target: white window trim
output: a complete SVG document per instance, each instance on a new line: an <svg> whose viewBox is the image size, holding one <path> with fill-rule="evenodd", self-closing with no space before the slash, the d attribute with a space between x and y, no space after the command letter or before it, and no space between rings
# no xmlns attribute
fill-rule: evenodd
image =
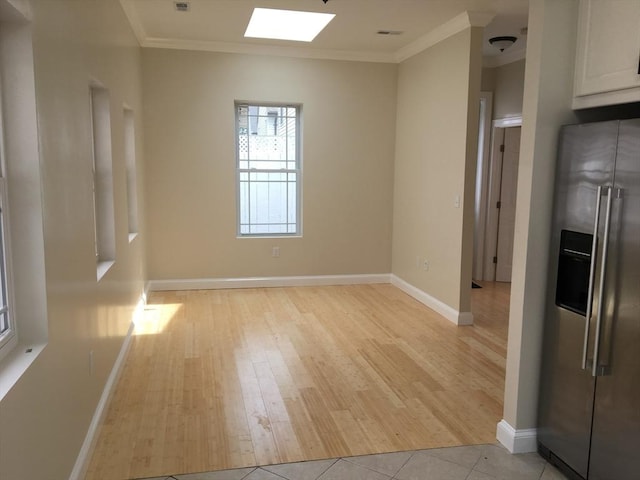
<svg viewBox="0 0 640 480"><path fill-rule="evenodd" d="M303 176L302 165L302 105L293 103L260 102L244 101L236 101L234 104L235 119L234 138L235 150L236 194L236 238L240 239L257 238L267 239L272 238L301 238L303 230L302 217L302 180ZM241 233L241 219L240 176L241 173L254 171L260 171L255 169L240 169L239 164L240 160L238 138L239 132L238 107L243 105L250 106L265 107L296 108L296 168L292 170L283 170L284 173L296 173L296 232L291 232L275 233L271 232L265 233Z"/></svg>
<svg viewBox="0 0 640 480"><path fill-rule="evenodd" d="M113 164L110 95L109 90L96 80L91 80L89 84L89 99L91 127L93 208L94 214L94 242L96 261L96 271L97 279L99 282L115 263L116 250L113 181Z"/></svg>
<svg viewBox="0 0 640 480"><path fill-rule="evenodd" d="M0 401L5 396L45 348L48 340L48 331L44 247L44 235L40 163L38 140L32 36L30 11L27 4L10 0L0 0L0 48L1 118L8 119L0 128L2 134L3 174L6 180L5 197L5 244L10 249L8 271L9 301L12 305L14 336L3 345L0 363Z"/></svg>
<svg viewBox="0 0 640 480"><path fill-rule="evenodd" d="M0 359L4 357L17 344L18 334L18 327L14 317L14 308L15 302L13 294L13 277L11 247L9 224L10 212L8 203L7 182L4 172L6 171L4 159L4 149L2 146L2 161L0 167L2 171L0 178L0 251L0 282L0 290L4 282L5 293L5 305L0 304L0 309L6 307L7 309L8 330L0 335ZM4 279L2 277L4 270ZM2 131L1 124L0 131Z"/></svg>
<svg viewBox="0 0 640 480"><path fill-rule="evenodd" d="M139 219L137 177L137 162L135 132L135 115L134 110L125 104L123 105L124 149L127 191L128 233L128 240L130 244L138 235L139 231Z"/></svg>

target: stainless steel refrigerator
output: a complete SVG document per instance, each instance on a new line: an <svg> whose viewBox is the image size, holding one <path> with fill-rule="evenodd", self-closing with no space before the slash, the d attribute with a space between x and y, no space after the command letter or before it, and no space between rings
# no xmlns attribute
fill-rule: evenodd
<svg viewBox="0 0 640 480"><path fill-rule="evenodd" d="M540 453L562 469L569 478L595 480L640 480L640 119L564 126L561 130L555 194L539 407L538 440Z"/></svg>

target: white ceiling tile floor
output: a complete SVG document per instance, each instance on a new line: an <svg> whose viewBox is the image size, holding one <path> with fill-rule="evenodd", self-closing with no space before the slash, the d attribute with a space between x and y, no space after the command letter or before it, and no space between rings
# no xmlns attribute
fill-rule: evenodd
<svg viewBox="0 0 640 480"><path fill-rule="evenodd" d="M142 480L566 480L565 476L535 453L512 455L499 445L478 445L369 455L236 469L222 471L187 474L151 478Z"/></svg>

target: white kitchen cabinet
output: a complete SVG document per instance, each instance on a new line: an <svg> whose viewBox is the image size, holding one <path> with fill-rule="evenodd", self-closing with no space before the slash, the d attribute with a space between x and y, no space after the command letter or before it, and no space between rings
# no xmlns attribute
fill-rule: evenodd
<svg viewBox="0 0 640 480"><path fill-rule="evenodd" d="M640 102L640 0L581 0L579 11L573 107L576 109L633 102Z"/></svg>

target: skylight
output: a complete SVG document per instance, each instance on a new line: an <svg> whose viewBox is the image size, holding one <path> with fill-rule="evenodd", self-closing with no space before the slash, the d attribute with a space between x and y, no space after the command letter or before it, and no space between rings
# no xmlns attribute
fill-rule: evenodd
<svg viewBox="0 0 640 480"><path fill-rule="evenodd" d="M245 33L244 37L288 40L310 42L318 35L335 16L334 14L260 8L255 8Z"/></svg>

